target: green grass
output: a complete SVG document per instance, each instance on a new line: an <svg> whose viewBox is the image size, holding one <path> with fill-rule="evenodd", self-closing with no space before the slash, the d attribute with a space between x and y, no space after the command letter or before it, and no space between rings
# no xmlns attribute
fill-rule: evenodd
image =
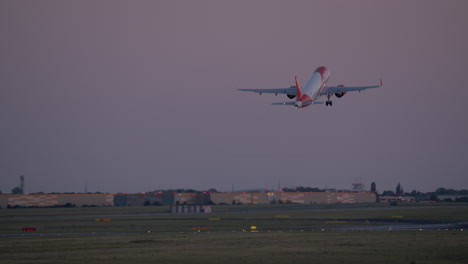
<svg viewBox="0 0 468 264"><path fill-rule="evenodd" d="M468 256L466 248L468 237L464 231L432 231L422 232L412 231L410 232L328 232L294 233L287 232L275 233L245 233L241 232L231 233L185 233L163 234L95 236L79 237L20 237L0 239L0 257L4 263L135 263L147 261L153 263L298 263L466 263Z"/></svg>

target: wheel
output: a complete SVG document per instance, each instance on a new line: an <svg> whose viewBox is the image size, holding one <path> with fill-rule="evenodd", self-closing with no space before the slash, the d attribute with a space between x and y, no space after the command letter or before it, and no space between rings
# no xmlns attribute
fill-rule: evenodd
<svg viewBox="0 0 468 264"><path fill-rule="evenodd" d="M332 106L332 101L331 102L330 100L329 105Z"/></svg>

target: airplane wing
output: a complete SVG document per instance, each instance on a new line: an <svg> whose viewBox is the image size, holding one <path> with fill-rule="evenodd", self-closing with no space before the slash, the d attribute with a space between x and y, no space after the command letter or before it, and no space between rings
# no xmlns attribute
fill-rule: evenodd
<svg viewBox="0 0 468 264"><path fill-rule="evenodd" d="M293 101L289 101L291 102L284 102L272 103L272 105L293 105L296 103Z"/></svg>
<svg viewBox="0 0 468 264"><path fill-rule="evenodd" d="M341 92L361 91L363 90L375 88L378 88L382 86L382 79L380 85L370 86L354 86L346 87L339 85L341 86L325 86L322 90L320 94L321 96L324 95L336 93Z"/></svg>
<svg viewBox="0 0 468 264"><path fill-rule="evenodd" d="M295 101L290 101L288 102L282 102L276 103L272 103L272 105L295 105ZM325 102L314 101L312 102L305 101L307 102L303 102L303 105L322 104Z"/></svg>
<svg viewBox="0 0 468 264"><path fill-rule="evenodd" d="M244 91L253 92L261 94L264 93L283 94L296 95L296 89L293 87L289 88L285 88L269 89L237 89L240 91Z"/></svg>

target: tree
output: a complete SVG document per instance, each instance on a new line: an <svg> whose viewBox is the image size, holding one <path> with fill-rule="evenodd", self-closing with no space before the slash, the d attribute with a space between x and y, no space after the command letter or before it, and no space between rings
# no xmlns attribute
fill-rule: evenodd
<svg viewBox="0 0 468 264"><path fill-rule="evenodd" d="M395 193L393 191L389 190L384 190L382 194L382 196L395 196Z"/></svg>
<svg viewBox="0 0 468 264"><path fill-rule="evenodd" d="M399 185L397 185L395 193L398 195L402 195L403 193L403 189L400 183L397 184Z"/></svg>
<svg viewBox="0 0 468 264"><path fill-rule="evenodd" d="M375 182L372 182L371 184L371 188L370 192L375 193L376 193L376 186Z"/></svg>
<svg viewBox="0 0 468 264"><path fill-rule="evenodd" d="M282 189L282 191L287 192L325 192L325 190L320 189L316 187L307 187L299 186L295 188L286 188L286 187Z"/></svg>
<svg viewBox="0 0 468 264"><path fill-rule="evenodd" d="M11 192L13 194L23 194L23 190L19 187L16 187L12 189Z"/></svg>
<svg viewBox="0 0 468 264"><path fill-rule="evenodd" d="M433 201L437 202L440 201L440 200L436 194L434 193L430 195L430 200Z"/></svg>

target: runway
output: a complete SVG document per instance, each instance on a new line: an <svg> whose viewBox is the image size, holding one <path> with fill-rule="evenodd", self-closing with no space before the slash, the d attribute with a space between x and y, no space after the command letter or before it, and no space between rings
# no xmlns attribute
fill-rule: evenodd
<svg viewBox="0 0 468 264"><path fill-rule="evenodd" d="M396 206L389 207L338 206L338 207L293 205L287 208L274 207L234 206L228 207L228 211L216 211L210 214L174 214L157 212L131 211L116 213L114 208L96 208L89 212L83 212L79 208L62 211L54 209L47 209L31 211L27 209L7 211L2 212L13 214L0 216L0 223L3 227L0 237L85 236L145 235L172 234L200 232L223 233L232 233L250 231L251 226L258 226L258 232L342 232L369 231L424 231L465 230L468 226L465 215L466 206ZM30 232L20 232L22 228L31 228L35 230ZM196 230L196 227L210 227L202 230ZM454 217L454 213L460 217Z"/></svg>

